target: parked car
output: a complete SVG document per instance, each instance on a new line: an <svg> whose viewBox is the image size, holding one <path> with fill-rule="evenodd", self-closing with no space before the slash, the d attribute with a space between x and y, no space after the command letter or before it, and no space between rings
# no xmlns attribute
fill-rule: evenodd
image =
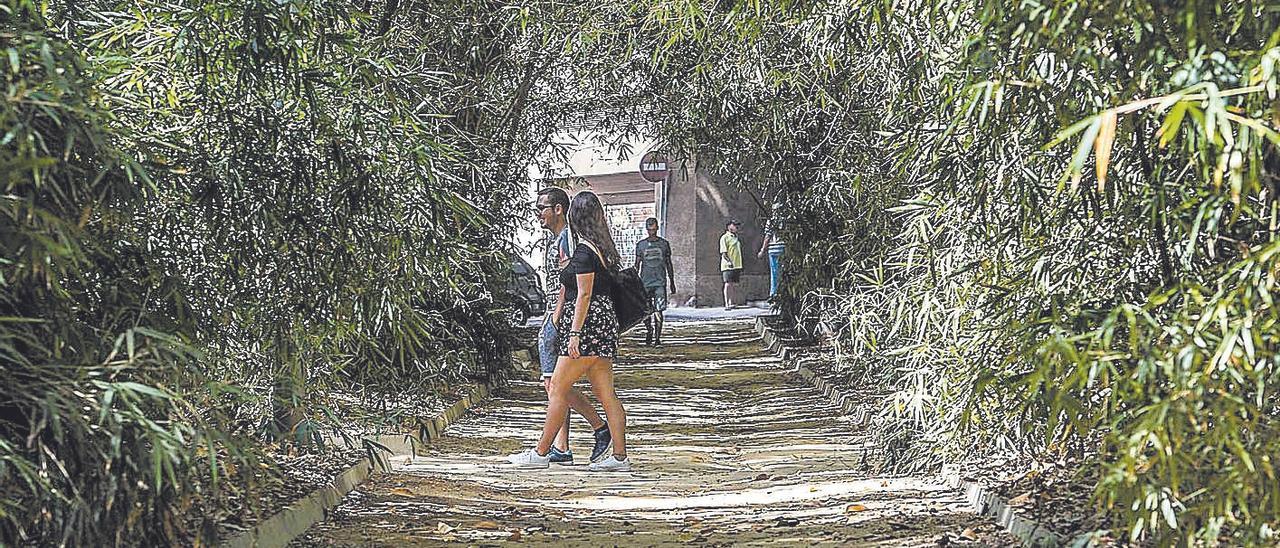
<svg viewBox="0 0 1280 548"><path fill-rule="evenodd" d="M546 300L546 296L541 286L540 280L533 267L522 258L513 255L512 264L513 275L508 288L513 297L513 306L511 320L516 326L523 326L529 318L543 313Z"/></svg>

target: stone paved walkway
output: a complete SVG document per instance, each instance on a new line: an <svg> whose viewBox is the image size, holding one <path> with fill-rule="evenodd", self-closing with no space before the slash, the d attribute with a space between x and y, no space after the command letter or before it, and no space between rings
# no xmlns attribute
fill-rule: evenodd
<svg viewBox="0 0 1280 548"><path fill-rule="evenodd" d="M507 393L448 429L445 436L413 459L398 461L395 472L377 476L348 497L331 518L294 543L298 546L407 546L527 544L569 546L740 545L915 546L1012 544L990 522L963 511L960 496L929 477L875 477L866 472L866 437L821 396L766 353L746 320L671 325L664 349L651 349L625 339L616 371L618 389L629 416L629 440L634 472L623 474L591 473L585 465L591 441L586 423L576 416L571 444L580 462L544 471L518 470L505 465L505 455L531 445L544 415L545 397L538 382L516 382Z"/></svg>

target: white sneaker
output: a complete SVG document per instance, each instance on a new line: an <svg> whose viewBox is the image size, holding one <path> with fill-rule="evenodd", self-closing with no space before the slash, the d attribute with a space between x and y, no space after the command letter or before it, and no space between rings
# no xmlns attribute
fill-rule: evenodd
<svg viewBox="0 0 1280 548"><path fill-rule="evenodd" d="M536 448L524 451L520 453L514 454L508 457L508 462L521 468L538 469L545 469L549 467L550 461L550 454L544 455L537 455Z"/></svg>
<svg viewBox="0 0 1280 548"><path fill-rule="evenodd" d="M627 472L631 470L629 457L619 460L615 455L609 455L608 457L598 462L594 462L589 465L589 470L595 471Z"/></svg>

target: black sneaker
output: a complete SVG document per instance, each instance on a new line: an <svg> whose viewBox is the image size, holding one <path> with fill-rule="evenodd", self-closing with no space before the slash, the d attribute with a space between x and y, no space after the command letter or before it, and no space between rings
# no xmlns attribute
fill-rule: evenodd
<svg viewBox="0 0 1280 548"><path fill-rule="evenodd" d="M551 464L573 465L573 455L571 450L567 451L562 451L553 446L549 450L548 455Z"/></svg>
<svg viewBox="0 0 1280 548"><path fill-rule="evenodd" d="M612 446L612 439L607 424L594 432L594 444L590 460L596 462L607 454L610 450Z"/></svg>

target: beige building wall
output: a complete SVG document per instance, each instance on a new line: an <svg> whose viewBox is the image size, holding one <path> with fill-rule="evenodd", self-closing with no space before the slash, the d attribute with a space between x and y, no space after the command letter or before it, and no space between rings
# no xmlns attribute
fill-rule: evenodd
<svg viewBox="0 0 1280 548"><path fill-rule="evenodd" d="M769 296L769 268L767 260L756 259L755 252L759 250L763 231L758 222L759 208L749 194L737 191L729 184L715 181L706 171L695 168L690 175L694 192L694 201L698 223L695 237L700 244L696 260L696 289L699 306L724 306L723 290L724 284L719 267L719 239L724 233L724 224L729 218L741 221L737 235L742 243L742 279L737 292L738 300L758 301Z"/></svg>
<svg viewBox="0 0 1280 548"><path fill-rule="evenodd" d="M677 174L668 192L678 194L680 198L672 198L668 208L668 240L677 229L685 233L685 239L693 248L684 269L677 265L677 285L682 284L681 275L688 281L682 283L696 291L698 306L723 306L723 284L720 268L719 241L725 230L725 222L733 217L741 222L738 236L742 243L744 272L738 288L738 298L752 301L765 299L768 295L768 259L757 259L756 255L762 239L762 217L754 199L748 194L735 190L730 185L715 181L708 173L697 168L696 161L689 161ZM673 222L673 213L682 209L683 222ZM673 240L673 253L680 255ZM684 293L690 289L681 288Z"/></svg>
<svg viewBox="0 0 1280 548"><path fill-rule="evenodd" d="M698 272L698 257L706 253L706 242L699 242L697 225L698 221L697 208L690 205L697 202L696 181L693 175L696 171L696 166L689 162L682 168L673 169L665 188L665 222L663 227L664 237L671 243L677 291L669 300L673 305L682 306L699 290L697 286ZM700 305L706 306L709 302L700 297Z"/></svg>

